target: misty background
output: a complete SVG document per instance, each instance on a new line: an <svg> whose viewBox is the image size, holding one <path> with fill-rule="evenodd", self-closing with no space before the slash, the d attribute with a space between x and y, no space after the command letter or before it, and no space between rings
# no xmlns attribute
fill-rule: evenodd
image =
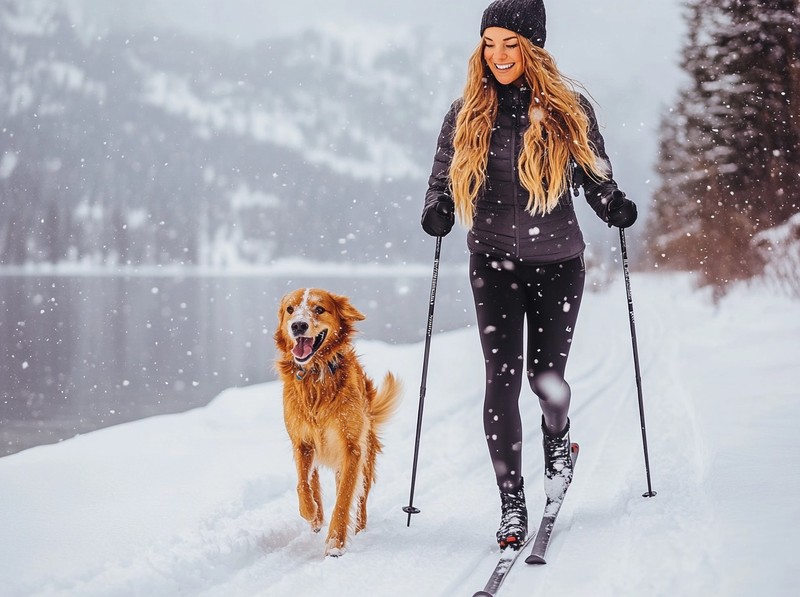
<svg viewBox="0 0 800 597"><path fill-rule="evenodd" d="M409 343L424 337L433 243L419 228L419 215L438 131L446 109L461 92L467 58L477 43L484 1L402 3L223 0L1 0L0 15L0 455L148 415L180 411L207 403L223 388L274 379L272 335L278 298L286 291L309 284L348 294L369 317L360 328L366 338ZM547 45L564 73L582 83L593 98L617 180L647 218L655 183L659 122L683 79L677 62L684 29L679 0L661 2L550 0ZM466 276L464 230L445 239L435 327L437 331L471 325L473 312ZM617 272L616 236L579 200L579 215L588 245L592 289ZM644 227L637 226L629 232L633 264Z"/></svg>
<svg viewBox="0 0 800 597"><path fill-rule="evenodd" d="M424 131L411 158L425 174L417 188L424 188L440 122L451 101L461 94L467 58L479 40L480 19L488 0L440 1L410 0L406 2L379 3L351 0L281 2L252 0L208 0L200 3L189 0L115 0L63 0L78 19L95 24L98 31L119 28L147 33L165 29L208 40L220 40L253 53L258 61L260 41L278 39L281 46L301 52L306 47L308 64L298 67L300 74L287 80L270 82L280 86L309 84L302 71L320 60L312 51L319 38L330 38L347 50L344 59L358 72L349 74L363 80L377 79L376 74L385 64L369 64L380 54L405 53L392 75L409 78L410 101L422 100L424 108L413 113ZM675 99L679 85L688 79L679 66L679 51L687 31L681 1L673 0L647 4L633 0L608 0L598 4L581 0L552 0L546 3L548 22L547 48L554 56L562 72L586 88L593 100L619 183L647 214L655 183L660 121ZM608 239L602 224L584 216L582 223L591 241L602 242ZM361 112L358 119L380 118L381 114ZM404 126L418 124L405 118Z"/></svg>

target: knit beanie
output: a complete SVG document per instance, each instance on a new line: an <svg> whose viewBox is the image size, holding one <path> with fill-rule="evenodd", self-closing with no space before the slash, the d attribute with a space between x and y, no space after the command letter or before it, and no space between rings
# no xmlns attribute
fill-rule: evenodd
<svg viewBox="0 0 800 597"><path fill-rule="evenodd" d="M527 37L534 45L544 48L546 36L546 16L543 0L495 0L484 11L481 23L481 36L488 27L501 27Z"/></svg>

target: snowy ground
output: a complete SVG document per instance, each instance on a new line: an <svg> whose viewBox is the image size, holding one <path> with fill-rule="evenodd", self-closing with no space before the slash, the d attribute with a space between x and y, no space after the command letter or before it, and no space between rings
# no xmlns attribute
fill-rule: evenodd
<svg viewBox="0 0 800 597"><path fill-rule="evenodd" d="M369 527L339 560L322 557L324 533L313 535L297 514L293 464L282 420L279 385L269 384L226 391L206 408L105 429L52 446L42 446L0 459L0 594L7 596L277 596L468 596L482 587L497 555L493 539L500 507L481 428L482 364L475 329L434 335L415 504L423 510L408 528L401 507L407 504L423 345L390 346L363 338L358 344L369 372L377 379L389 367L407 382L403 407L385 433L386 450L379 462L379 479L371 498ZM753 288L736 291L716 308L682 276L632 275L655 499L640 497L646 488L624 288L621 281L602 294L586 294L568 375L573 388L573 440L581 442L581 459L550 547L548 566L532 567L519 563L500 592L508 597L546 595L591 596L793 595L795 534L800 527L800 443L796 431L800 417L800 305ZM528 395L524 405L529 506L535 519L543 503L537 406ZM325 476L327 504L332 500L332 477Z"/></svg>

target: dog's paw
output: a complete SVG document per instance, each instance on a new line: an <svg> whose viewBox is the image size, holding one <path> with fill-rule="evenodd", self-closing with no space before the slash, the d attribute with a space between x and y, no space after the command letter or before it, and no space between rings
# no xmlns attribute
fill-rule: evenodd
<svg viewBox="0 0 800 597"><path fill-rule="evenodd" d="M338 540L329 540L326 545L325 556L330 557L341 557L346 551L344 546L339 544Z"/></svg>
<svg viewBox="0 0 800 597"><path fill-rule="evenodd" d="M306 519L310 526L311 530L315 533L319 533L323 527L324 521L322 517L318 516L314 516Z"/></svg>

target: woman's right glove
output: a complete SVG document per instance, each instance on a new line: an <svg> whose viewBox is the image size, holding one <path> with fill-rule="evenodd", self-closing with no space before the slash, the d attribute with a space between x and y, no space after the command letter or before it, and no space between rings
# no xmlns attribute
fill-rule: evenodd
<svg viewBox="0 0 800 597"><path fill-rule="evenodd" d="M446 198L441 198L426 204L422 213L421 222L423 230L429 235L437 237L444 237L450 232L454 224L454 213L452 201Z"/></svg>
<svg viewBox="0 0 800 597"><path fill-rule="evenodd" d="M634 224L638 215L637 208L634 202L626 198L625 194L619 190L614 190L607 205L607 220L609 227L614 226L621 228L626 228Z"/></svg>

